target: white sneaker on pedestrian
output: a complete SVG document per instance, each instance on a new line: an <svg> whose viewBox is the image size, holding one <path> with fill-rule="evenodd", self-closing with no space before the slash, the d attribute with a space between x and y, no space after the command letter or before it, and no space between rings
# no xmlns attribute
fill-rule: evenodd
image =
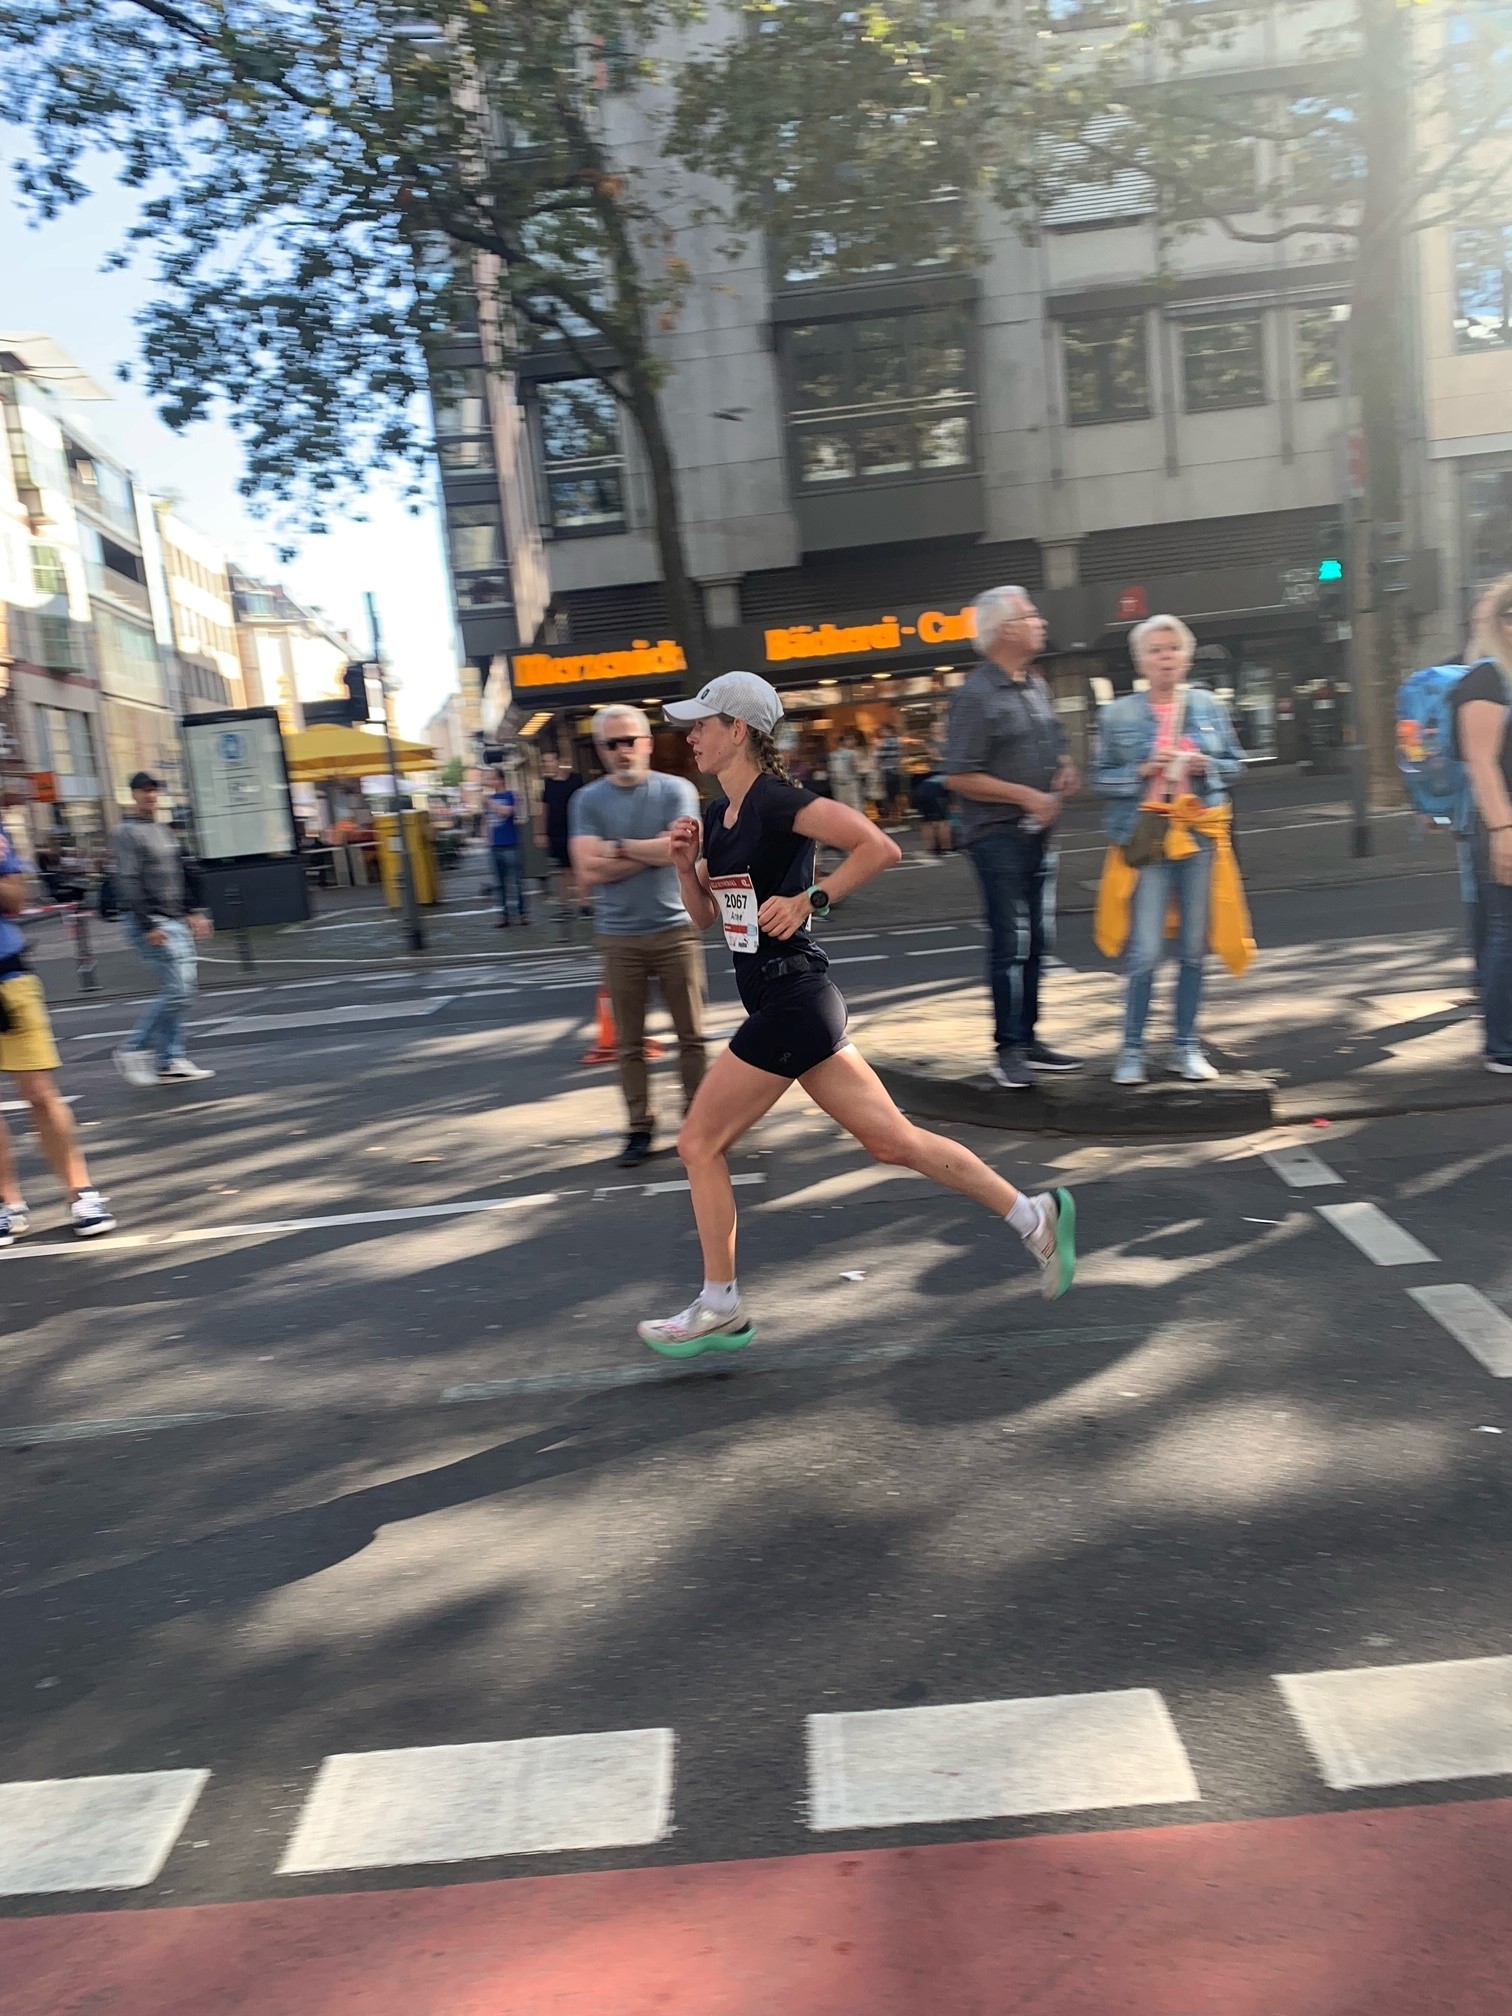
<svg viewBox="0 0 1512 2016"><path fill-rule="evenodd" d="M114 1231L116 1223L108 1208L108 1201L92 1188L81 1191L72 1203L70 1212L72 1231L77 1238L88 1238Z"/></svg>
<svg viewBox="0 0 1512 2016"><path fill-rule="evenodd" d="M1484 1060L1484 1068L1489 1072L1497 1074L1512 1074L1512 1059L1497 1058L1488 1056Z"/></svg>
<svg viewBox="0 0 1512 2016"><path fill-rule="evenodd" d="M11 1212L9 1207L0 1204L0 1249L6 1248L14 1243L14 1232Z"/></svg>
<svg viewBox="0 0 1512 2016"><path fill-rule="evenodd" d="M213 1069L197 1065L185 1056L179 1056L155 1074L157 1082L196 1082L211 1079L216 1075Z"/></svg>
<svg viewBox="0 0 1512 2016"><path fill-rule="evenodd" d="M1218 1080L1221 1075L1219 1071L1205 1055L1199 1043L1193 1042L1177 1048L1173 1055L1173 1065L1179 1077L1188 1082L1210 1082Z"/></svg>
<svg viewBox="0 0 1512 2016"><path fill-rule="evenodd" d="M1112 1080L1114 1085L1127 1087L1145 1084L1148 1080L1148 1073L1142 1056L1137 1053L1125 1052L1120 1057L1113 1071Z"/></svg>
<svg viewBox="0 0 1512 2016"><path fill-rule="evenodd" d="M112 1052L112 1060L120 1076L130 1085L141 1089L157 1083L158 1073L152 1058L145 1051L135 1050L123 1046Z"/></svg>
<svg viewBox="0 0 1512 2016"><path fill-rule="evenodd" d="M29 1207L25 1201L20 1201L7 1207L0 1206L0 1211L4 1212L9 1221L9 1229L12 1237L21 1237L30 1230L30 1220Z"/></svg>
<svg viewBox="0 0 1512 2016"><path fill-rule="evenodd" d="M1034 1195L1031 1201L1040 1213L1038 1230L1024 1237L1023 1243L1040 1268L1042 1294L1047 1299L1059 1299L1071 1287L1076 1271L1076 1208L1071 1192L1063 1187Z"/></svg>
<svg viewBox="0 0 1512 2016"><path fill-rule="evenodd" d="M739 1301L731 1312L722 1315L707 1306L701 1294L687 1309L670 1318L642 1321L637 1327L639 1338L661 1356L679 1359L690 1358L711 1350L733 1351L742 1349L752 1341L755 1331Z"/></svg>

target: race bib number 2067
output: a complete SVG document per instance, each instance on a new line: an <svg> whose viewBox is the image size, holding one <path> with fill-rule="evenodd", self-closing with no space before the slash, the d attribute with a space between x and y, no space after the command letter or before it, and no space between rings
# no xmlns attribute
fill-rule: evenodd
<svg viewBox="0 0 1512 2016"><path fill-rule="evenodd" d="M758 905L753 883L749 873L726 876L710 876L709 881L710 890L719 908L726 944L734 954L752 954L756 952L759 938Z"/></svg>

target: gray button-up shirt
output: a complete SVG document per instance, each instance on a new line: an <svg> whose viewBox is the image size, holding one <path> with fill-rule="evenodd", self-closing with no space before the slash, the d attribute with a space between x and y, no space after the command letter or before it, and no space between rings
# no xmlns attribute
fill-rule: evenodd
<svg viewBox="0 0 1512 2016"><path fill-rule="evenodd" d="M1048 792L1069 747L1046 681L1032 669L1021 682L989 661L975 666L951 700L943 771L946 776L982 773L1001 781ZM1026 815L1017 805L962 799L957 800L966 845L995 830L1018 830Z"/></svg>

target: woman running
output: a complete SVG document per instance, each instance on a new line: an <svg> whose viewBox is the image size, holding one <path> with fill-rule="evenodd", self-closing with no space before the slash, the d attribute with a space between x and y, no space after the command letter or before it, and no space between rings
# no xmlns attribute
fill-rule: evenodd
<svg viewBox="0 0 1512 2016"><path fill-rule="evenodd" d="M817 797L786 778L772 737L784 708L775 689L754 674L733 671L708 683L694 700L666 705L667 716L690 724L687 737L700 773L717 777L723 795L710 806L701 839L699 820L685 816L670 827L670 848L684 903L696 927L722 923L747 1018L705 1075L676 1144L688 1175L706 1277L692 1305L672 1317L639 1324L640 1339L664 1357L681 1358L744 1348L756 1334L740 1300L736 1271L736 1208L726 1157L731 1147L772 1107L793 1079L879 1162L909 1167L1004 1217L1037 1262L1048 1299L1065 1294L1075 1274L1075 1206L1067 1189L1025 1196L960 1144L915 1127L896 1107L878 1077L846 1039L847 1007L826 973L828 958L809 937L809 922L901 858L896 842L851 807ZM841 851L844 860L821 886L813 880L816 842Z"/></svg>

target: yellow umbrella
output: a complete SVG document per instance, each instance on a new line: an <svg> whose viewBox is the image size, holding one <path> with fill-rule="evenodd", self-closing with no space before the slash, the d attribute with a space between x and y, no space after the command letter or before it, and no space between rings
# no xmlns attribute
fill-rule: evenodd
<svg viewBox="0 0 1512 2016"><path fill-rule="evenodd" d="M382 735L337 725L320 725L283 739L290 781L310 782L339 778L356 778L387 775L389 766L386 742ZM432 747L395 737L395 752L400 773L409 774L438 767L438 759Z"/></svg>

